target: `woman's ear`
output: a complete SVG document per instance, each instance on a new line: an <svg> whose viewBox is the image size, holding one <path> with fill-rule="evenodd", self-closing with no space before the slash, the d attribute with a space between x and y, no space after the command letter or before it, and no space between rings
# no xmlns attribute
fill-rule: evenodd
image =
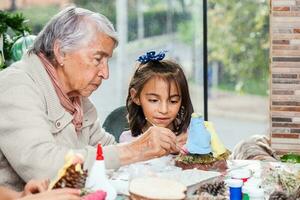
<svg viewBox="0 0 300 200"><path fill-rule="evenodd" d="M140 102L138 97L137 96L137 91L133 88L131 88L130 91L130 95L132 100L135 104L140 105Z"/></svg>
<svg viewBox="0 0 300 200"><path fill-rule="evenodd" d="M54 43L53 50L55 57L55 58L58 63L58 65L64 66L62 65L64 65L63 60L64 62L64 54L61 50L61 45L59 41L57 39Z"/></svg>

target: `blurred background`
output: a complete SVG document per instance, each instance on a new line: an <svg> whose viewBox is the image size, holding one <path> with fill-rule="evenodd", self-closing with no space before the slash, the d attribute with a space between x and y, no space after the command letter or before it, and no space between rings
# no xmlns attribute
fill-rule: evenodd
<svg viewBox="0 0 300 200"><path fill-rule="evenodd" d="M112 21L119 34L120 42L110 62L110 79L103 82L101 87L90 98L96 105L102 124L108 114L116 108L125 104L129 80L135 68L138 56L150 50L167 50L167 57L175 60L180 63L188 79L192 99L195 110L202 113L204 105L203 89L203 5L201 0L0 0L0 12L14 16L21 13L26 22L21 29L13 29L1 27L4 18L0 18L0 34L6 33L4 40L16 41L25 30L35 36L51 17L64 7L71 4L104 14ZM208 87L208 120L214 123L217 132L228 148L232 149L237 142L254 134L269 134L269 71L268 67L269 57L269 9L267 0L209 0L207 8L208 40L208 71L207 75ZM12 61L7 51L6 61L1 67L5 68Z"/></svg>

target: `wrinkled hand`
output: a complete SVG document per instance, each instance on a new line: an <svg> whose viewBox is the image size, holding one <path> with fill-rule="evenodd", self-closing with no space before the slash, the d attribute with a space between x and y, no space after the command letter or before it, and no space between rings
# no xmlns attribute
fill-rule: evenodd
<svg viewBox="0 0 300 200"><path fill-rule="evenodd" d="M57 189L40 193L38 194L30 195L26 195L28 196L18 199L19 200L80 200L80 190L76 189L65 188L63 189Z"/></svg>
<svg viewBox="0 0 300 200"><path fill-rule="evenodd" d="M31 180L25 185L24 190L21 195L22 197L30 194L33 194L47 191L49 183L50 183L49 179L44 179L46 180Z"/></svg>
<svg viewBox="0 0 300 200"><path fill-rule="evenodd" d="M174 133L170 130L166 128L152 126L144 133L134 141L134 146L139 150L140 154L140 160L146 160L170 154L172 152L178 151L176 144L176 137Z"/></svg>

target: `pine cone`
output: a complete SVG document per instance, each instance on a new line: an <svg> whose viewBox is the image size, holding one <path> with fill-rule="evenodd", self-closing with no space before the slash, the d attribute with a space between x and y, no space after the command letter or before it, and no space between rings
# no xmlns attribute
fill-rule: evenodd
<svg viewBox="0 0 300 200"><path fill-rule="evenodd" d="M226 189L225 182L223 181L217 181L219 182L209 183L208 183L201 185L198 191L200 195L203 192L207 192L209 194L213 196L224 195L225 195L226 191Z"/></svg>
<svg viewBox="0 0 300 200"><path fill-rule="evenodd" d="M275 191L270 195L269 200L288 200L288 197L286 193L279 191Z"/></svg>
<svg viewBox="0 0 300 200"><path fill-rule="evenodd" d="M296 200L300 199L300 186L299 186L295 193L295 199L298 199Z"/></svg>
<svg viewBox="0 0 300 200"><path fill-rule="evenodd" d="M77 172L75 168L76 166L77 165L73 164L69 167L68 167L64 175L57 181L53 187L53 189L58 188L64 188L64 187L81 189L82 188L85 186L86 179L88 174L87 175L87 170L83 170L83 172L78 171ZM82 165L81 163L81 167L82 169Z"/></svg>
<svg viewBox="0 0 300 200"><path fill-rule="evenodd" d="M298 188L293 194L289 196L288 200L300 200L300 187L298 187Z"/></svg>
<svg viewBox="0 0 300 200"><path fill-rule="evenodd" d="M225 200L229 198L225 198L227 197L222 195L215 196L211 195L206 192L202 192L198 197L198 200Z"/></svg>

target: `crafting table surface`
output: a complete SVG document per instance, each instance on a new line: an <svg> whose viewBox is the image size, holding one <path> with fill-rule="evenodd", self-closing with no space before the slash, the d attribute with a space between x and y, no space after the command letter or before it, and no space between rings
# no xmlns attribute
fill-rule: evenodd
<svg viewBox="0 0 300 200"><path fill-rule="evenodd" d="M232 172L238 169L247 169L251 171L251 176L254 177L261 178L263 182L262 186L265 191L267 197L277 186L272 178L273 178L282 172L293 173L300 177L300 164L289 164L278 162L268 162L252 160L227 160L228 169L225 173L221 173L213 171L204 171L195 169L189 170L183 170L174 165L174 156L167 156L165 157L159 158L122 167L118 170L110 174L110 181L119 195L117 199L126 199L129 195L128 191L130 180L139 177L155 176L174 180L178 181L187 186L187 199L196 199L194 193L198 188L200 184L212 181L218 179L226 179L230 178Z"/></svg>

